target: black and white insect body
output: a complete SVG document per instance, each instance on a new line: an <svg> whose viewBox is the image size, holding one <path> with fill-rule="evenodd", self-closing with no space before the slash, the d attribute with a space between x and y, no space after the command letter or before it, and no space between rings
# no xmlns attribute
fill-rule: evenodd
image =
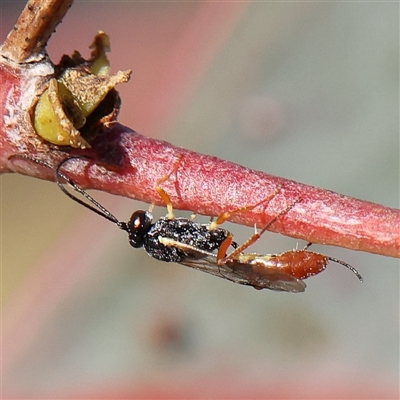
<svg viewBox="0 0 400 400"><path fill-rule="evenodd" d="M124 224L119 223L120 227L128 232L130 244L135 248L143 247L150 256L160 261L169 262L181 263L187 258L192 257L191 252L177 246L170 246L163 244L163 239L170 239L177 243L181 243L207 252L212 252L219 249L222 244L230 235L229 231L221 228L209 229L209 224L200 224L190 219L178 217L171 219L167 217L161 217L154 223L152 213L147 211L139 210L133 213L128 223ZM237 245L233 242L234 247Z"/></svg>

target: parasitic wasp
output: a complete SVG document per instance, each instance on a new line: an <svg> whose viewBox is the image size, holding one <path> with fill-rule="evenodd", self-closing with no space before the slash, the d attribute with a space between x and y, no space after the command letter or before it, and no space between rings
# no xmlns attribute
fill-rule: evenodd
<svg viewBox="0 0 400 400"><path fill-rule="evenodd" d="M293 208L302 199L298 199L272 219L259 231L255 232L246 242L239 246L233 239L233 234L219 226L233 214L253 209L263 203L267 203L277 194L280 189L257 204L222 213L216 220L206 224L195 222L192 218L174 217L172 204L168 195L161 186L179 167L181 156L169 173L157 181L155 189L167 206L167 215L154 221L151 211L138 210L133 213L128 222L122 222L75 183L61 170L66 163L80 156L66 158L55 168L44 161L24 155L12 155L10 159L15 158L31 161L54 171L56 184L68 197L113 223L128 234L130 244L135 248L143 247L149 256L161 261L178 263L228 280L239 284L251 286L257 289L268 289L295 293L304 291L307 285L302 281L325 270L329 260L341 264L354 273L362 283L362 277L354 267L338 259L308 250L312 243L308 243L304 248L284 252L279 254L270 254L244 253L246 249L259 239L269 227ZM66 189L65 183L81 195L87 202L79 198Z"/></svg>

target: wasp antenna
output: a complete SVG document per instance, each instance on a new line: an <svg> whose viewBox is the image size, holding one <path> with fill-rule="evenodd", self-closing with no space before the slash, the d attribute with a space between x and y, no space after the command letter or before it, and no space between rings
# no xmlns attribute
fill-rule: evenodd
<svg viewBox="0 0 400 400"><path fill-rule="evenodd" d="M8 160L16 159L20 159L30 161L45 167L54 171L54 167L42 160L34 158L24 154L13 154L8 157Z"/></svg>
<svg viewBox="0 0 400 400"><path fill-rule="evenodd" d="M73 156L67 158L60 162L58 166L55 169L55 179L57 184L62 191L70 198L76 202L106 219L118 225L121 229L126 230L125 226L126 224L122 223L109 211L92 197L84 190L81 188L61 171L62 166L72 159L85 159L89 160L88 158L80 156ZM87 200L95 206L94 207L70 193L60 181L60 177L77 192L83 196Z"/></svg>
<svg viewBox="0 0 400 400"><path fill-rule="evenodd" d="M328 260L335 262L344 266L354 273L358 278L361 281L359 282L363 282L363 279L359 272L353 267L350 265L341 260L332 257L328 257L327 256Z"/></svg>

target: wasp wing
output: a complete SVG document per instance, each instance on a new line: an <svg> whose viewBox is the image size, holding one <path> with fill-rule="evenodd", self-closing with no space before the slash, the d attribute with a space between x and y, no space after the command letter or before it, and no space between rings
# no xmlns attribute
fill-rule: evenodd
<svg viewBox="0 0 400 400"><path fill-rule="evenodd" d="M191 245L187 244L168 238L162 237L158 237L159 242L165 246L174 247L188 255L180 262L180 264L217 276L222 278L226 278L221 273L221 268L218 266L216 254L203 250Z"/></svg>
<svg viewBox="0 0 400 400"><path fill-rule="evenodd" d="M306 285L303 281L283 271L275 264L270 262L270 257L257 254L241 254L237 257L232 259L227 259L224 264L231 271L231 275L237 277L235 281L243 284L250 285L257 289L262 289L266 288L271 290L297 293L305 291ZM243 282L238 282L239 277Z"/></svg>
<svg viewBox="0 0 400 400"><path fill-rule="evenodd" d="M188 254L180 263L184 265L231 281L239 284L252 286L256 289L263 289L265 288L277 291L283 291L296 293L305 291L306 284L302 281L282 271L277 267L268 262L268 256L263 256L256 254L240 254L237 258L231 259L227 258L224 262L219 264L215 253L209 252L184 243L179 242L169 238L159 237L160 242L166 246L173 246Z"/></svg>

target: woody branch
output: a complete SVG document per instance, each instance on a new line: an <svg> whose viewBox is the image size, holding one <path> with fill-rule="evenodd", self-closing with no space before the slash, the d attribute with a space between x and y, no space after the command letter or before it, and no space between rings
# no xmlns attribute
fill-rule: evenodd
<svg viewBox="0 0 400 400"><path fill-rule="evenodd" d="M270 227L271 231L316 243L332 245L400 258L400 210L356 199L282 178L276 177L210 156L200 154L143 136L116 122L104 123L93 141L90 149L83 150L49 144L38 137L32 124L32 109L45 84L55 74L52 65L46 57L35 57L45 53L45 45L51 33L62 18L71 2L59 1L47 2L47 8L40 7L40 1L29 1L16 25L1 48L0 74L2 86L0 101L2 118L0 124L0 172L16 172L46 180L54 180L54 173L29 162L17 162L8 159L12 154L27 154L47 162L54 166L70 155L82 154L89 157L91 161L80 159L69 162L67 173L80 187L97 189L159 205L164 205L154 189L157 180L168 173L178 157L182 158L178 170L163 185L176 209L184 209L206 215L214 215L257 203L276 192L276 196L269 202L246 212L233 214L229 220L242 224L262 226L293 202L302 199L290 211Z"/></svg>

